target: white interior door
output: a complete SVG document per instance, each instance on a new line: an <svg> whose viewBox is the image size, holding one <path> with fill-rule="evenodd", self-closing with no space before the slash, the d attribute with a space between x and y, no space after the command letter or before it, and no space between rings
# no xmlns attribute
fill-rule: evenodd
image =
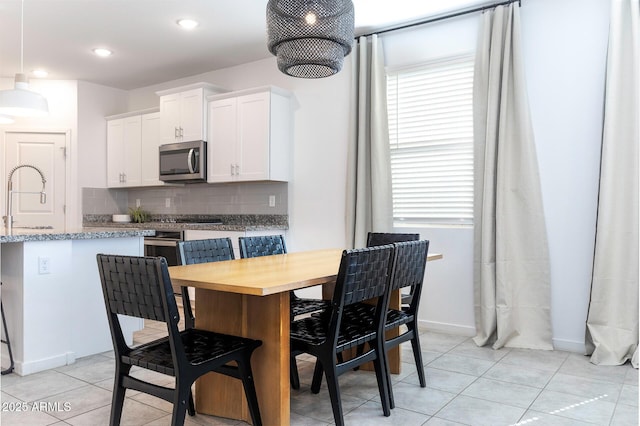
<svg viewBox="0 0 640 426"><path fill-rule="evenodd" d="M13 168L19 165L29 164L39 168L43 173L46 180L45 186L46 202L41 204L41 198L38 193L42 190L42 181L38 172L31 168L19 168L12 176L13 192L36 192L34 193L14 193L12 214L14 218L14 227L50 226L58 230L65 230L65 149L67 142L67 133L11 132L7 132L5 150L6 154L5 165L6 176L3 181L6 190L6 179Z"/></svg>

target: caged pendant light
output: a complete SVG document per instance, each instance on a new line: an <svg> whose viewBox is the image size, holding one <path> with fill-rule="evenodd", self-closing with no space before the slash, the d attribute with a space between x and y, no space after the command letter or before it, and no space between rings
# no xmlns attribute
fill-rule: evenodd
<svg viewBox="0 0 640 426"><path fill-rule="evenodd" d="M288 75L301 78L322 78L336 74L341 70L344 57L351 52L354 35L354 8L351 0L269 0L266 12L267 18L268 50L276 56L279 70Z"/></svg>
<svg viewBox="0 0 640 426"><path fill-rule="evenodd" d="M0 91L0 115L17 116L23 117L28 116L43 116L48 115L48 103L45 97L36 92L29 90L28 77L23 73L24 31L24 0L21 0L21 43L20 48L21 52L20 63L20 72L15 75L14 89Z"/></svg>

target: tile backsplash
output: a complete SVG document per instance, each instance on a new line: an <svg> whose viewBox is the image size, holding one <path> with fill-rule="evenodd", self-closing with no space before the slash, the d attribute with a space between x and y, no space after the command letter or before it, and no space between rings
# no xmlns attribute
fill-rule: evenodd
<svg viewBox="0 0 640 426"><path fill-rule="evenodd" d="M217 214L255 214L284 215L288 214L288 184L284 182L256 182L254 183L215 184L190 184L179 186L140 188L107 189L101 188L83 188L82 194L83 200L83 215L90 214L108 214L127 213L129 208L134 208L138 199L142 208L152 214L200 214L204 215ZM275 205L271 208L268 203L271 196L275 201Z"/></svg>

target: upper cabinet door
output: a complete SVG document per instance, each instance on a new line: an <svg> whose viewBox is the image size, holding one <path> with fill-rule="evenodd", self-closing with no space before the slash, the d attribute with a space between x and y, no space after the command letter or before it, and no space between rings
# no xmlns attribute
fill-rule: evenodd
<svg viewBox="0 0 640 426"><path fill-rule="evenodd" d="M124 142L122 154L122 162L124 165L123 174L124 172L124 186L139 186L141 182L141 115L124 118Z"/></svg>
<svg viewBox="0 0 640 426"><path fill-rule="evenodd" d="M181 142L201 140L205 140L205 107L203 95L203 89L194 89L180 93L180 132Z"/></svg>
<svg viewBox="0 0 640 426"><path fill-rule="evenodd" d="M155 92L160 96L161 144L175 143L205 140L207 126L206 115L206 96L224 91L219 87L208 83L196 83L191 85Z"/></svg>
<svg viewBox="0 0 640 426"><path fill-rule="evenodd" d="M109 120L107 124L107 187L116 187L139 186L141 182L141 173L140 169L141 159L141 115L137 115L124 118Z"/></svg>
<svg viewBox="0 0 640 426"><path fill-rule="evenodd" d="M238 167L236 179L241 181L268 180L270 176L270 93L265 92L237 97L237 135L236 160Z"/></svg>
<svg viewBox="0 0 640 426"><path fill-rule="evenodd" d="M116 119L107 121L107 187L111 188L123 186L123 176L122 159L124 148L124 119Z"/></svg>
<svg viewBox="0 0 640 426"><path fill-rule="evenodd" d="M141 151L142 155L141 164L141 186L154 186L165 185L159 178L159 145L161 144L160 137L160 113L156 112L142 115L141 144Z"/></svg>
<svg viewBox="0 0 640 426"><path fill-rule="evenodd" d="M180 101L180 92L160 97L160 113L161 117L160 128L160 144L165 144L174 143L179 141L179 127L181 110Z"/></svg>
<svg viewBox="0 0 640 426"><path fill-rule="evenodd" d="M208 159L207 182L228 182L234 180L236 172L237 120L236 105L237 103L235 98L227 98L209 102L208 113L209 129L208 133L207 150Z"/></svg>

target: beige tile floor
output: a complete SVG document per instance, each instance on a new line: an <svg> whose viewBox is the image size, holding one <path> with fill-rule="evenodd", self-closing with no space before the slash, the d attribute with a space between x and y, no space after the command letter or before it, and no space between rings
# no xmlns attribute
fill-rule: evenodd
<svg viewBox="0 0 640 426"><path fill-rule="evenodd" d="M383 417L374 374L362 371L350 372L340 377L343 406L347 425L426 425L433 426L456 425L612 425L621 426L638 425L638 371L630 366L606 367L590 364L587 357L575 353L511 349L494 350L476 347L471 338L423 331L421 341L428 387L419 388L410 346L403 346L403 373L392 378L396 405L390 417ZM113 378L113 352L108 352L81 359L71 365L23 377L12 374L0 378L2 409L0 419L2 425L79 425L95 426L108 424ZM333 419L328 394L325 387L316 395L310 393L309 388L313 367L313 358L300 357L301 390L291 392L291 424L301 426L332 425ZM159 399L128 390L122 425L170 425L171 405ZM186 419L186 425L240 425L246 423L202 415ZM147 322L146 327L135 335L137 343L154 339L163 333L163 324ZM136 373L162 385L172 384L172 378L138 369Z"/></svg>

